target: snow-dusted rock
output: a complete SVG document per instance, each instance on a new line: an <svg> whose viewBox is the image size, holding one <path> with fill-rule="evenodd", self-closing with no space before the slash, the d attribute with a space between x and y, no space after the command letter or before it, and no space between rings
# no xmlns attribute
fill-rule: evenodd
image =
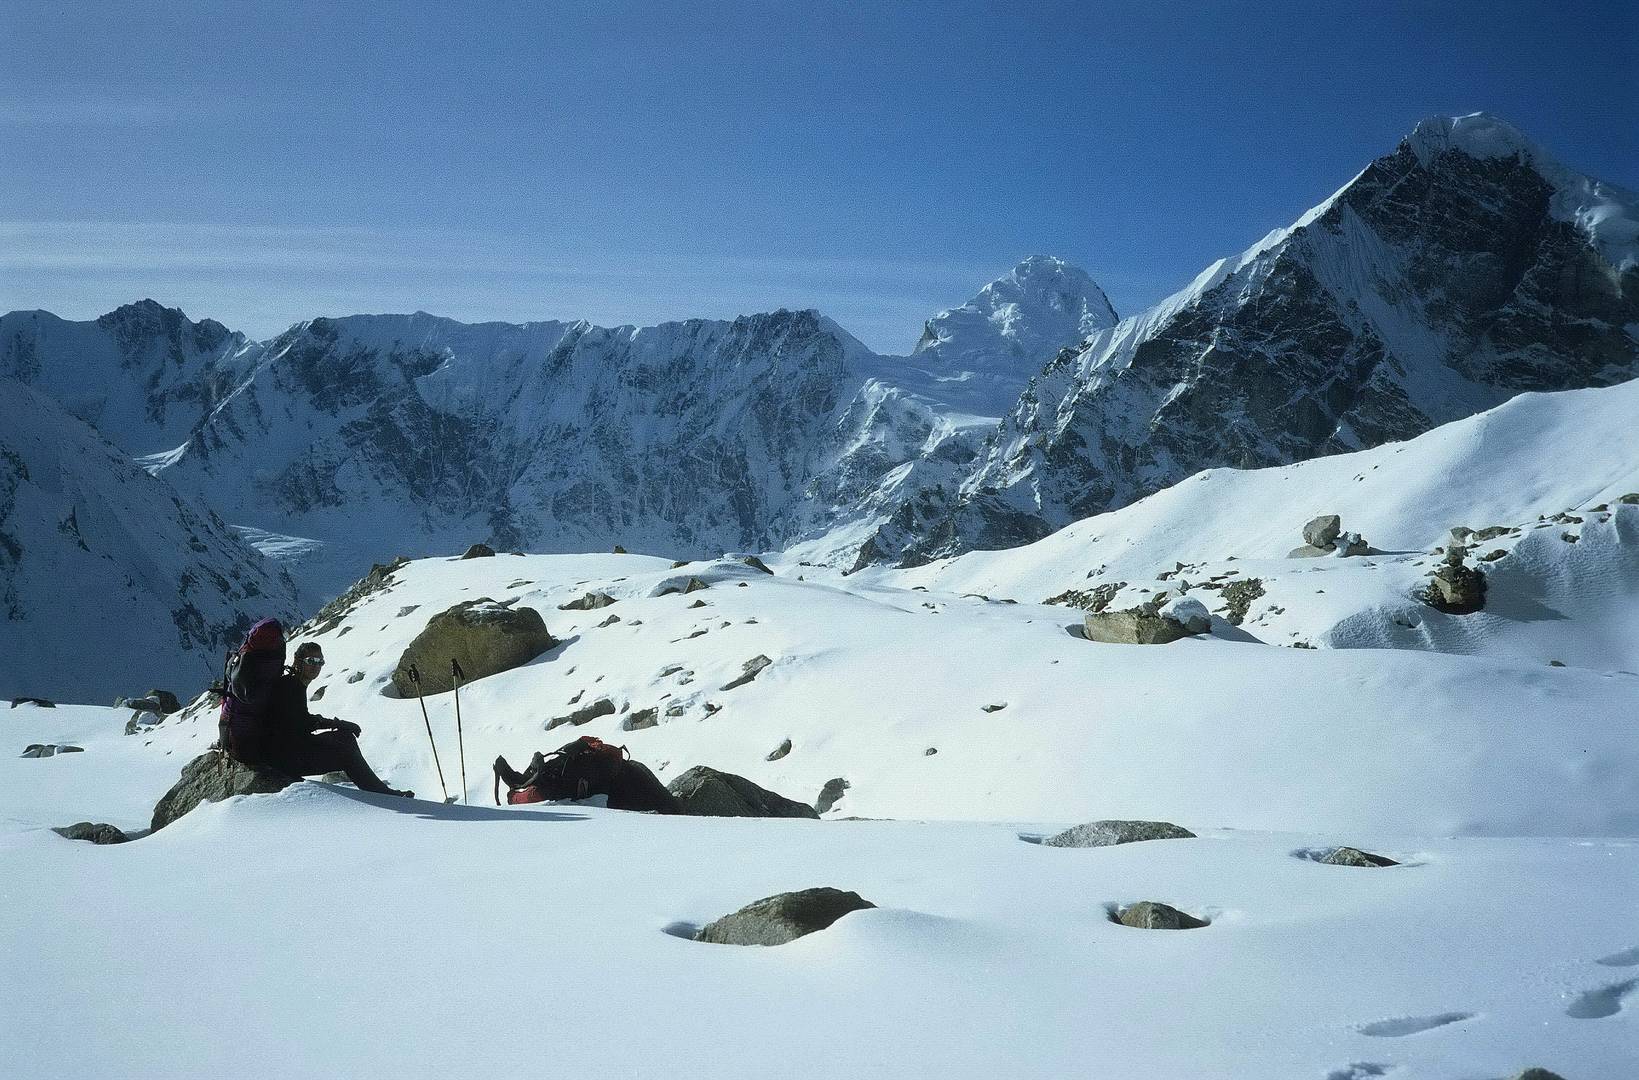
<svg viewBox="0 0 1639 1080"><path fill-rule="evenodd" d="M1174 930L1200 928L1209 925L1208 921L1199 919L1164 903L1145 901L1123 907L1116 915L1114 920L1125 926L1142 929Z"/></svg>
<svg viewBox="0 0 1639 1080"><path fill-rule="evenodd" d="M1352 847L1344 846L1335 849L1316 860L1326 865L1377 868L1400 865L1394 860Z"/></svg>
<svg viewBox="0 0 1639 1080"><path fill-rule="evenodd" d="M563 725L583 725L603 716L616 714L617 710L613 702L607 697L597 699L567 714L548 719L543 726L548 731Z"/></svg>
<svg viewBox="0 0 1639 1080"><path fill-rule="evenodd" d="M53 827L52 831L65 838L72 840L87 841L96 845L106 845L126 843L131 839L125 832L110 824L85 821L66 826Z"/></svg>
<svg viewBox="0 0 1639 1080"><path fill-rule="evenodd" d="M698 941L722 944L776 946L828 928L844 915L876 906L853 892L821 887L779 894L754 902L702 928L695 936Z"/></svg>
<svg viewBox="0 0 1639 1080"><path fill-rule="evenodd" d="M1170 822L1108 819L1079 824L1042 840L1044 846L1075 848L1091 848L1154 840L1192 838L1197 835Z"/></svg>
<svg viewBox="0 0 1639 1080"><path fill-rule="evenodd" d="M1180 596L1162 606L1158 612L1161 617L1172 620L1182 626L1191 634L1200 634L1208 632L1211 628L1210 612L1201 600L1192 596Z"/></svg>
<svg viewBox="0 0 1639 1080"><path fill-rule="evenodd" d="M1152 644L1166 644L1196 634L1178 620L1162 615L1133 608L1121 610L1087 611L1083 621L1083 634L1089 640L1103 643L1147 645Z"/></svg>

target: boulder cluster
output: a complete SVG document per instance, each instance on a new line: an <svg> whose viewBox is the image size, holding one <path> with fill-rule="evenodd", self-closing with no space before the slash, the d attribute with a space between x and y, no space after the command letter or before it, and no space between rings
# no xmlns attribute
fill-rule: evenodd
<svg viewBox="0 0 1639 1080"><path fill-rule="evenodd" d="M1420 598L1431 606L1444 613L1454 615L1473 614L1483 609L1486 595L1486 576L1481 570L1465 565L1466 548L1454 544L1447 549L1442 564L1430 575L1430 583L1422 591Z"/></svg>
<svg viewBox="0 0 1639 1080"><path fill-rule="evenodd" d="M1330 555L1357 556L1371 553L1371 548L1358 533L1346 533L1342 531L1341 520L1338 515L1322 515L1311 520L1303 528L1304 544L1288 553L1290 558L1306 558Z"/></svg>

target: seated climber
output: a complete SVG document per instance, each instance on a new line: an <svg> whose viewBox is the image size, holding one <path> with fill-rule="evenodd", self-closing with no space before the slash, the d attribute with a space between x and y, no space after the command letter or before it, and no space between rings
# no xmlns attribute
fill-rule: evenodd
<svg viewBox="0 0 1639 1080"><path fill-rule="evenodd" d="M307 703L308 688L323 668L324 660L319 644L307 641L297 648L293 664L272 683L263 706L244 716L237 715L227 726L224 745L232 757L244 764L269 768L294 776L307 777L340 770L362 791L408 797L414 792L389 788L365 761L356 739L361 730L355 723L311 714Z"/></svg>

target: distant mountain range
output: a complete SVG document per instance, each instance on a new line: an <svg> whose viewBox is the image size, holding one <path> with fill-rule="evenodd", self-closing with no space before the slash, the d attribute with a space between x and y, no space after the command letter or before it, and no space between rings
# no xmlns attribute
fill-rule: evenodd
<svg viewBox="0 0 1639 1080"><path fill-rule="evenodd" d="M1121 320L1089 275L1054 258L1030 257L964 305L931 318L912 356L879 356L815 310L609 329L578 322L464 324L422 313L311 319L264 343L147 300L84 323L33 310L0 316L0 374L57 403L137 461L184 505L207 507L320 600L388 557L455 551L474 541L547 553L624 547L686 559L735 550L787 550L832 566L917 563L974 549L1015 546L1166 487L1208 467L1268 467L1407 438L1530 391L1609 385L1639 375L1639 198L1563 167L1509 124L1481 114L1428 120L1323 203L1149 310ZM218 553L237 565L247 558L242 544Z"/></svg>

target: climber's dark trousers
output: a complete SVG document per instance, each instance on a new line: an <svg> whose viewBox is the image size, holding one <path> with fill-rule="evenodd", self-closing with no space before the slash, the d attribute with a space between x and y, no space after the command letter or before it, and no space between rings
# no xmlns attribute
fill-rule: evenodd
<svg viewBox="0 0 1639 1080"><path fill-rule="evenodd" d="M305 777L340 770L362 791L384 794L391 793L391 789L376 775L365 760L355 737L345 731L328 730L310 734L285 737L272 742L258 755L267 766L294 776Z"/></svg>

